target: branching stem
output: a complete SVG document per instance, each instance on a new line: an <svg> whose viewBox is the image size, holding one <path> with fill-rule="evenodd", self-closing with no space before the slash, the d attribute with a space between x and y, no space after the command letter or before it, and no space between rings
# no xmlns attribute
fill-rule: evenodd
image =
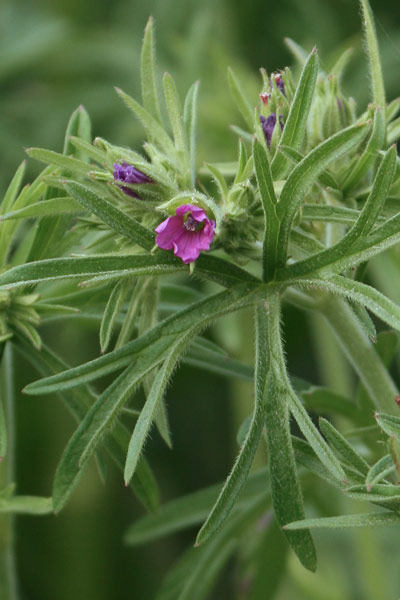
<svg viewBox="0 0 400 600"><path fill-rule="evenodd" d="M13 360L11 344L7 344L4 350L1 367L0 386L0 391L6 416L8 439L8 450L6 455L0 465L0 492L12 484L14 477L14 393ZM13 520L11 516L5 513L0 514L0 596L1 600L17 600L17 587L14 552L14 543Z"/></svg>

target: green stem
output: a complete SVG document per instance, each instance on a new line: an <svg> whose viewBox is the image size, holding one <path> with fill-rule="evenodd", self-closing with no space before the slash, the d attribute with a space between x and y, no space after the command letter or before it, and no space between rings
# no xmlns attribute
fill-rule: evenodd
<svg viewBox="0 0 400 600"><path fill-rule="evenodd" d="M6 456L0 464L0 492L14 481L14 393L13 360L11 344L8 343L4 350L1 368L0 388L1 398L3 402L6 418L8 437L8 450ZM0 596L1 600L17 600L17 586L15 565L14 548L13 520L11 516L5 513L0 515Z"/></svg>
<svg viewBox="0 0 400 600"><path fill-rule="evenodd" d="M399 411L395 402L395 398L399 393L394 382L374 349L373 345L361 328L355 316L346 302L332 297L328 302L321 304L320 309L330 325L347 357L367 390L377 409L389 414L394 414Z"/></svg>
<svg viewBox="0 0 400 600"><path fill-rule="evenodd" d="M273 291L268 295L266 303L257 308L256 331L257 355L256 386L265 397L266 409L266 435L269 458L272 497L276 517L280 526L303 517L304 513L303 499L296 469L294 453L291 441L288 399L291 392L290 383L287 375L280 330L280 298L277 292ZM303 530L300 535L293 536L289 530L284 532L290 544L304 566L308 569L314 571L316 567L316 554L312 538L308 530Z"/></svg>

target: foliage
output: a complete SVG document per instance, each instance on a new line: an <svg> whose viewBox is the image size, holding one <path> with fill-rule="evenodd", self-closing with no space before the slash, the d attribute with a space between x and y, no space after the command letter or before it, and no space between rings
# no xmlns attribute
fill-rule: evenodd
<svg viewBox="0 0 400 600"><path fill-rule="evenodd" d="M346 53L329 73L321 69L316 48L308 55L296 43L289 43L302 67L297 81L289 68L278 75L263 72L258 105L231 68L228 72L229 89L244 122L239 131L237 161L209 163L200 169L196 148L198 82L190 87L182 103L173 79L167 72L163 78L163 98L159 97L155 65L152 18L147 24L141 54L142 104L118 88L117 93L147 135L143 154L92 136L89 116L82 106L73 112L67 128L63 154L36 147L27 150L29 157L47 165L31 185L21 188L25 165L20 166L0 205L0 339L6 376L0 408L0 453L7 461L10 414L11 363L14 350L28 360L43 378L26 385L24 392L32 396L57 392L79 423L56 468L51 498L18 495L10 485L12 473L8 471L0 497L0 512L6 515L59 513L66 505L92 457L103 477L107 453L122 473L125 482L150 514L129 528L125 542L135 545L193 525L200 525L195 548L189 550L168 575L156 598L206 598L220 571L235 552L246 563L242 547L250 537L255 565L266 548L264 536L279 541L280 529L304 568L314 572L318 563L311 529L399 524L400 431L399 394L388 369L397 345L397 333L376 332L375 316L396 332L400 331L400 308L392 299L364 281L369 260L400 242L400 163L396 151L398 102L386 104L375 28L368 0L361 0L372 83L372 103L359 115L339 82L348 57ZM173 441L163 396L180 361L254 383L254 409L239 431L240 449L225 483L159 507L158 484L144 453L153 425L169 447ZM326 318L359 379L358 398L345 398L331 389L296 380L288 375L282 332L282 306L288 303ZM217 226L212 249L189 266L156 245L154 228L184 204L201 208ZM40 340L40 326L86 315L99 325L101 356L71 369ZM256 356L255 368L232 359L221 345L211 342L203 331L222 316L245 309L254 312ZM373 512L306 517L302 486L307 477L324 481L350 499L371 504ZM145 182L131 183L115 179L115 163L130 165L147 178ZM269 469L252 469L257 450L265 443ZM357 448L343 432L338 417L344 417L360 438ZM269 141L259 119L274 114L277 122ZM192 283L198 279L206 282L205 292L197 296ZM261 597L264 588L255 577L253 597ZM166 294L173 308L160 318ZM320 509L312 494L308 498L314 514ZM320 412L336 422L321 418L317 427L314 416ZM378 430L382 445L366 432ZM267 532L258 524L268 515ZM97 383L107 375L107 384L103 390ZM302 437L294 436L291 417ZM145 394L143 405L139 407L139 389ZM276 541L284 557L286 544Z"/></svg>

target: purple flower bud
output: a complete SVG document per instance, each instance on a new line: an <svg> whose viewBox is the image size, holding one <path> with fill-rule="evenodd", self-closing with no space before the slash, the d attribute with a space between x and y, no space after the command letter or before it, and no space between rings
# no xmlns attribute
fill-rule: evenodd
<svg viewBox="0 0 400 600"><path fill-rule="evenodd" d="M123 162L122 164L115 163L113 164L114 170L113 174L114 180L119 181L125 182L131 184L153 183L153 180L145 174L133 166L127 163ZM125 193L131 196L137 198L141 197L133 190L125 186L117 186Z"/></svg>
<svg viewBox="0 0 400 600"><path fill-rule="evenodd" d="M271 113L267 118L260 114L260 120L262 127L263 132L267 143L268 148L270 147L273 134L276 123L276 113ZM283 115L279 115L279 123L282 131L284 126L283 119Z"/></svg>
<svg viewBox="0 0 400 600"><path fill-rule="evenodd" d="M168 250L173 249L176 256L180 257L185 264L195 261L199 256L201 250L209 250L211 244L214 236L215 228L215 221L208 218L206 213L202 208L189 204L179 206L176 210L176 216L169 217L160 224L155 230L157 232L156 243L161 249Z"/></svg>
<svg viewBox="0 0 400 600"><path fill-rule="evenodd" d="M286 95L285 92L285 88L283 80L280 74L275 74L274 77L276 84L280 92L284 95ZM270 79L270 85L272 91L273 86L272 79Z"/></svg>

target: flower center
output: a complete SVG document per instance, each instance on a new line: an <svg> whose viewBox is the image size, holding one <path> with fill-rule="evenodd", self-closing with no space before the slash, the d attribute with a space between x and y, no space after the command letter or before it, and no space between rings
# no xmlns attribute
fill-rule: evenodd
<svg viewBox="0 0 400 600"><path fill-rule="evenodd" d="M189 231L193 231L191 232L197 231L201 229L203 225L203 223L196 221L193 217L191 213L190 212L187 216L185 221L183 225L186 230Z"/></svg>

